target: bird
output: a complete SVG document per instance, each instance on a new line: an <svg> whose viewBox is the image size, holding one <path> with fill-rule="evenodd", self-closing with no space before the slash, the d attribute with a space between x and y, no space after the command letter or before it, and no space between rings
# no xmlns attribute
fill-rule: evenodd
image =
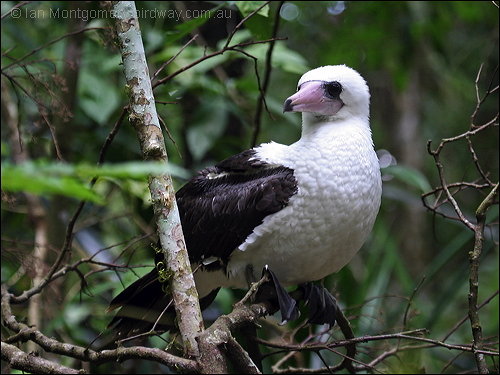
<svg viewBox="0 0 500 375"><path fill-rule="evenodd" d="M327 65L305 72L298 82L297 91L284 101L283 112L302 112L301 138L290 146L273 142L265 143L232 156L215 165L201 170L175 194L187 247L202 310L212 302L220 288L246 288L266 272L275 288L283 322L298 318L297 301L283 288L291 286L300 286L304 300L310 304L309 322L334 325L337 306L335 298L317 281L342 269L354 256L370 236L381 202L382 187L379 162L374 147L369 120L370 94L366 81L357 71L345 65ZM119 310L109 326L121 337L150 329L171 302L171 298L161 285L156 267L123 291L111 301L109 310ZM174 326L172 314L164 314L160 321L165 326Z"/></svg>

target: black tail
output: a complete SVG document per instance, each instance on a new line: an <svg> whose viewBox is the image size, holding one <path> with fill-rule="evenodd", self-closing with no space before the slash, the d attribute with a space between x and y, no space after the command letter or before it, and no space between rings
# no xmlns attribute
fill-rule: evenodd
<svg viewBox="0 0 500 375"><path fill-rule="evenodd" d="M108 328L114 332L116 339L120 339L145 332L151 330L156 322L155 331L165 331L170 329L174 326L175 310L170 295L165 293L162 288L162 284L158 281L158 273L156 268L149 273L137 280L118 295L111 301L107 311L111 311L119 309L113 320L109 323Z"/></svg>
<svg viewBox="0 0 500 375"><path fill-rule="evenodd" d="M170 294L165 293L158 278L158 272L155 267L151 272L142 277L129 286L112 300L107 310L108 312L119 309L112 321L108 324L108 328L113 332L113 341L119 340L142 333L150 331L154 327L155 332L169 331L175 329L175 309ZM207 295L200 299L200 306L202 310L208 307L214 300L218 292L219 287Z"/></svg>

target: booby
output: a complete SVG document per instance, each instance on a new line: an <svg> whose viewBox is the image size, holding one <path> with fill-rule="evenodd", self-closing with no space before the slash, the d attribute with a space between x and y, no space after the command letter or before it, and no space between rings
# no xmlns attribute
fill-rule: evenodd
<svg viewBox="0 0 500 375"><path fill-rule="evenodd" d="M312 303L309 322L334 324L335 300L324 288L311 283L338 271L350 261L369 236L380 206L381 196L381 179L378 159L374 149L369 122L369 90L365 81L357 71L344 65L317 67L304 74L298 82L297 92L284 101L284 112L302 112L302 135L297 142L287 145L270 142L242 152L200 172L183 186L176 194L185 239L202 308L208 305L221 287L246 288L250 282L259 280L263 269L269 271L276 288L281 311L284 321L298 317L295 302L282 287L302 285L305 300ZM158 278L158 271L154 270L138 280L113 299L109 309L121 308L110 325L121 335L128 335L132 331L148 330L172 299L163 291Z"/></svg>

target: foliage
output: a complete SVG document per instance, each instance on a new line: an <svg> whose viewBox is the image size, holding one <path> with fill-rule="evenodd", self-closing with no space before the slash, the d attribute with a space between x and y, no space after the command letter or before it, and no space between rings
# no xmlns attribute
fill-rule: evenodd
<svg viewBox="0 0 500 375"><path fill-rule="evenodd" d="M459 345L471 344L471 331L467 321L445 340L455 324L467 315L469 252L474 246L474 234L458 222L427 212L420 196L441 184L433 158L425 151L428 138L438 144L440 140L466 132L477 104L475 82L479 67L483 66L477 89L481 94L498 84L498 9L492 2L330 2L285 2L280 11L280 27L272 58L270 83L266 93L267 110L262 110L258 142L293 143L300 135L300 116L281 113L283 100L295 91L296 81L304 71L320 65L344 63L359 70L367 80L372 94L371 123L378 155L386 155L383 204L371 238L351 264L324 282L336 292L357 336L427 329L427 337ZM93 258L43 290L38 321L43 334L86 347L103 329L111 317L104 312L111 298L150 269L155 236L146 176L165 167L142 162L135 132L125 119L105 150L105 164L97 167L104 144L121 117L127 97L119 55L102 8L95 2L36 2L25 4L3 1L2 6L2 280L16 296L28 289L50 269L63 245L66 230L82 199L87 200L74 229L74 246L64 264L72 265L84 258ZM228 35L241 20L262 6L234 35L231 44L242 44L271 38L278 2L136 2L151 75L159 72L153 83L174 75L155 89L158 113L166 124L167 145L175 186L180 187L195 171L245 149L251 144L260 89L265 72L268 44L254 44L227 51L177 74L183 67L224 48ZM474 355L436 347L402 351L376 364L376 370L394 373L475 372ZM479 303L498 293L498 205L488 212L483 253L480 262ZM441 155L448 181L481 181L465 140L455 143ZM496 124L473 138L476 156L491 181L498 181L498 118ZM297 343L317 339L318 327L301 328L296 322L279 328L270 317L258 334L265 340L284 336ZM479 310L487 350L498 350L498 295ZM164 367L144 360L87 367L95 373L122 372L166 372ZM285 365L318 368L339 361L335 352L322 350L322 359L312 352L297 352ZM367 363L397 345L405 347L416 343L391 340L360 344L358 360ZM456 197L464 214L470 219L488 191L464 188ZM208 321L221 312L228 313L233 303L244 295L242 291L224 290L206 313ZM476 125L485 123L498 112L498 89L481 105ZM33 253L42 232L49 249L38 261ZM33 319L27 304L14 306L19 318ZM269 356L264 363L267 373L279 357ZM151 338L146 346L163 347L161 339ZM498 359L487 358L490 369L498 371ZM76 369L80 364L65 358L62 364ZM70 16L69 10L83 10L79 17ZM444 204L445 214L452 215L452 209Z"/></svg>

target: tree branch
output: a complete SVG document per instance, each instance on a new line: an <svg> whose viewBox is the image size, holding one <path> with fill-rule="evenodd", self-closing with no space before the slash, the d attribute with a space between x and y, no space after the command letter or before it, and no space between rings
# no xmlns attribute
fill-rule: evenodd
<svg viewBox="0 0 500 375"><path fill-rule="evenodd" d="M270 1L268 1L264 3L259 7L254 10L242 19L231 32L227 39L223 49L227 49L228 48L231 41L237 31L245 22L256 14L262 9L270 3Z"/></svg>
<svg viewBox="0 0 500 375"><path fill-rule="evenodd" d="M100 27L92 27L90 28L83 28L63 35L38 47L34 49L27 54L18 59L3 67L2 66L2 71L6 70L16 65L18 65L23 61L29 57L35 54L41 50L66 38L83 33L88 31L97 30L104 30Z"/></svg>
<svg viewBox="0 0 500 375"><path fill-rule="evenodd" d="M263 44L279 40L286 40L286 38L273 38L270 39L258 41L244 42L225 47L220 50L214 52L203 56L191 63L187 65L172 73L166 77L160 79L153 84L153 89L167 82L176 76L184 72L206 60L222 54L228 51L232 51L241 52L238 48L244 47L257 44Z"/></svg>
<svg viewBox="0 0 500 375"><path fill-rule="evenodd" d="M80 370L76 370L56 363L35 355L26 353L12 345L2 342L1 347L1 358L9 363L10 366L15 369L32 373L65 374L82 374L86 371Z"/></svg>
<svg viewBox="0 0 500 375"><path fill-rule="evenodd" d="M51 282L60 277L65 275L69 267L63 267L59 269L65 258L69 253L72 247L74 227L87 201L82 200L67 225L64 242L57 258L45 277L38 283L18 296L11 295L11 303L19 304L28 301L33 296L39 293ZM124 107L121 114L110 133L108 135L100 151L99 158L97 164L100 165L104 162L105 155L116 135L121 127L126 111L126 107ZM95 176L90 183L90 186L93 186L97 180Z"/></svg>
<svg viewBox="0 0 500 375"><path fill-rule="evenodd" d="M498 193L498 182L485 199L481 203L476 211L477 224L474 227L475 240L473 249L469 254L470 269L469 276L469 292L468 296L469 308L469 317L471 324L473 339L472 347L479 373L488 375L489 371L483 354L478 351L482 346L482 328L480 322L478 311L479 266L479 261L483 247L484 235L484 230L486 222L486 211L494 202L495 197Z"/></svg>
<svg viewBox="0 0 500 375"><path fill-rule="evenodd" d="M474 350L471 346L465 345L448 344L438 340L411 335L427 331L424 328L410 331L390 334L388 334L369 336L362 336L347 340L341 340L329 343L323 344L296 345L292 344L286 344L271 342L256 338L256 341L269 347L298 351L315 351L345 346L360 343L392 339L401 339L419 341L428 343L434 346L440 346L449 349L460 350L470 352L474 352ZM486 355L499 356L498 351L486 350L477 350L477 352Z"/></svg>
<svg viewBox="0 0 500 375"><path fill-rule="evenodd" d="M180 217L175 198L175 194L170 175L165 175L150 177L149 184L156 220L159 235L170 276L171 291L175 306L178 320L178 324L186 354L193 356L199 356L198 346L195 340L196 335L203 330L203 326L197 292L193 277L180 221ZM136 130L144 159L160 161L167 163L168 159L163 136L159 123L141 35L134 2L126 1L112 2L112 8L115 15L115 28L119 42L130 99L130 109L129 120Z"/></svg>
<svg viewBox="0 0 500 375"><path fill-rule="evenodd" d="M432 156L439 175L440 186L429 193L422 195L423 205L432 211L448 218L462 222L466 227L474 232L474 248L468 252L469 270L468 316L471 324L472 338L472 346L470 350L473 352L479 373L485 374L489 372L484 353L481 349L483 345L482 330L479 317L478 297L479 293L479 262L483 247L487 210L493 205L498 204L498 182L495 184L484 171L479 162L477 155L473 146L471 137L485 130L498 125L499 114L498 112L488 121L481 125L476 125L475 122L482 105L491 94L499 89L493 85L493 78L499 70L497 66L485 94L482 98L479 92L479 82L483 66L481 64L475 80L476 106L470 119L469 130L457 136L442 139L438 146L433 151L430 140L427 145L428 153ZM444 167L440 159L441 153L446 145L463 139L466 140L469 153L482 184L462 182L451 184L447 183L444 176ZM478 205L475 213L476 219L475 223L464 215L460 206L454 195L466 187L472 188L478 191L487 188L491 189L488 195ZM439 212L437 208L446 203L451 203L457 217L449 217ZM425 198L431 194L437 194L437 199L431 207ZM459 188L455 193L450 192L452 187ZM445 192L445 197L441 198L441 192ZM450 334L455 331L454 327Z"/></svg>
<svg viewBox="0 0 500 375"><path fill-rule="evenodd" d="M245 351L239 345L235 346L231 332L247 325L254 324L258 318L265 316L270 312L269 307L265 304L254 304L249 306L238 302L230 314L221 316L207 329L201 333L197 339L199 344L200 350L203 356L199 360L200 372L208 374L219 373L227 373L229 366L228 358L224 355L226 351L231 354L231 359L234 359L236 366L252 373L259 373L258 369Z"/></svg>
<svg viewBox="0 0 500 375"><path fill-rule="evenodd" d="M23 323L18 322L12 313L9 301L11 299L6 286L2 284L1 289L1 304L2 320L6 328L16 333L16 335L11 337L8 342L24 342L30 340L36 343L47 352L63 355L83 361L97 363L115 361L122 362L129 359L141 359L150 360L175 368L188 372L198 372L198 366L195 361L175 356L157 348L148 348L139 346L129 347L122 347L112 350L96 351L67 343L63 343L55 339L46 336L35 328L30 327ZM2 341L2 350L6 342ZM33 371L37 373L40 371Z"/></svg>

